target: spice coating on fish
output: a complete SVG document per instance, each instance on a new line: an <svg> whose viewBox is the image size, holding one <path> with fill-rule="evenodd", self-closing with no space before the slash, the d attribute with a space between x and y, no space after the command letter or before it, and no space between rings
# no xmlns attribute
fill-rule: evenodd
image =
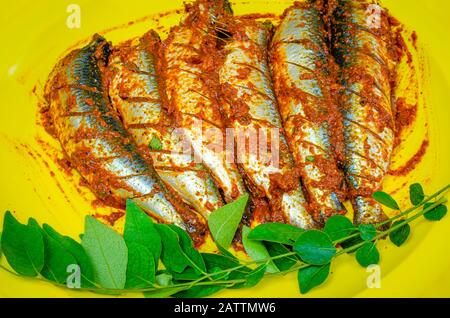
<svg viewBox="0 0 450 318"><path fill-rule="evenodd" d="M178 225L192 233L202 234L205 230L202 223L193 216L187 218L188 212L183 217L177 212L178 204L166 189L154 170L138 153L135 145L127 132L123 127L117 114L111 107L103 81L102 72L107 62L110 52L110 45L101 37L96 35L90 44L81 49L74 51L64 58L55 68L46 87L46 99L49 105L54 127L64 151L73 165L100 199L107 200L109 204L124 206L125 199L131 198L151 215L161 221Z"/></svg>
<svg viewBox="0 0 450 318"><path fill-rule="evenodd" d="M275 91L288 142L296 163L298 165L311 211L320 223L332 215L345 213L345 209L342 203L344 196L341 189L343 182L342 174L338 168L337 162L338 142L333 142L333 134L335 140L339 141L338 135L342 130L342 122L336 103L331 95L330 88L332 84L328 49L325 29L321 14L320 7L313 1L304 1L295 4L286 10L280 24L276 30L270 47L271 63Z"/></svg>
<svg viewBox="0 0 450 318"><path fill-rule="evenodd" d="M386 219L380 205L373 200L372 194L381 189L383 179L388 169L394 144L394 118L392 110L392 97L391 80L395 64L391 50L389 18L385 10L370 1L344 1L336 1L332 22L333 34L332 42L333 46L333 54L340 68L340 83L342 87L340 106L344 122L345 152L344 167L351 200L355 211L354 222L358 224L363 223L376 223Z"/></svg>
<svg viewBox="0 0 450 318"><path fill-rule="evenodd" d="M228 148L225 142L226 138L225 131L217 101L217 87L214 60L210 58L209 52L215 50L216 44L216 32L212 28L216 13L218 9L217 4L223 1L198 1L194 6L190 8L188 17L181 25L172 29L168 38L164 43L164 53L165 85L170 108L176 118L176 122L184 131L185 137L191 145L198 161L205 165L213 178L217 186L222 192L226 202L231 202L246 193L245 186Z"/></svg>
<svg viewBox="0 0 450 318"><path fill-rule="evenodd" d="M315 227L314 221L305 207L306 201L302 192L300 181L282 129L282 124L273 90L268 60L267 46L270 38L271 26L249 20L232 18L227 23L227 31L232 35L223 48L223 63L219 71L219 78L222 90L222 110L226 119L227 126L234 129L238 159L237 163L241 166L250 189L258 196L267 198L271 206L272 212L272 221L286 222L307 229Z"/></svg>
<svg viewBox="0 0 450 318"><path fill-rule="evenodd" d="M209 174L201 164L196 164L192 155L183 153L183 139L176 131L172 121L163 105L164 100L160 85L160 79L157 72L157 63L160 40L157 34L153 32L149 32L140 39L127 42L114 48L110 61L109 70L110 76L109 93L113 106L119 113L126 128L130 133L140 148L140 151L150 158L158 174L170 189L177 192L183 200L206 218L223 204L219 192Z"/></svg>

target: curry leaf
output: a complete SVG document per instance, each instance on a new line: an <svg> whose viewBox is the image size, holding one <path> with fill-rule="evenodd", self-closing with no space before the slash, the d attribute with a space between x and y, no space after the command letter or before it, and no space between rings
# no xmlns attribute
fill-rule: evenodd
<svg viewBox="0 0 450 318"><path fill-rule="evenodd" d="M287 247L282 244L273 242L264 242L264 244L268 252L271 257L275 257L286 254L291 252ZM280 258L273 259L274 264L275 264L280 271L284 271L288 270L294 266L298 261L297 257L294 255L291 255Z"/></svg>
<svg viewBox="0 0 450 318"><path fill-rule="evenodd" d="M335 215L328 219L325 224L324 228L324 232L328 234L332 241L338 241L350 235L355 231L355 227L351 221L347 217L340 215Z"/></svg>
<svg viewBox="0 0 450 318"><path fill-rule="evenodd" d="M63 249L69 253L75 258L77 263L80 267L81 281L81 287L90 287L94 286L94 275L92 265L90 260L88 256L82 246L77 242L68 236L64 236L60 234L50 226L47 224L43 224L43 229L48 236L52 238L60 244Z"/></svg>
<svg viewBox="0 0 450 318"><path fill-rule="evenodd" d="M149 287L154 285L155 279L155 266L153 256L150 252L146 247L136 243L132 243L127 245L128 249L128 260L126 276L126 282L125 286L127 289L140 288L144 288Z"/></svg>
<svg viewBox="0 0 450 318"><path fill-rule="evenodd" d="M415 183L411 185L410 186L409 190L410 196L410 202L415 206L416 206L420 205L423 201L425 197L423 188L420 183Z"/></svg>
<svg viewBox="0 0 450 318"><path fill-rule="evenodd" d="M270 258L270 256L266 248L262 242L249 239L248 235L250 232L250 228L243 226L243 235L242 239L245 250L251 259L255 261L260 261L264 263ZM268 261L267 266L267 272L274 273L279 271L278 269L272 261Z"/></svg>
<svg viewBox="0 0 450 318"><path fill-rule="evenodd" d="M199 271L191 267L187 267L183 272L179 273L172 271L171 273L173 277L174 280L183 281L193 281L198 279L201 277L201 273L199 273Z"/></svg>
<svg viewBox="0 0 450 318"><path fill-rule="evenodd" d="M155 279L156 284L163 287L173 285L173 277L171 274L164 270L165 271L158 271L156 276Z"/></svg>
<svg viewBox="0 0 450 318"><path fill-rule="evenodd" d="M410 233L410 228L409 224L406 223L400 227L389 234L389 237L392 243L399 247L406 241ZM394 227L405 221L401 220L400 220L393 223L392 227Z"/></svg>
<svg viewBox="0 0 450 318"><path fill-rule="evenodd" d="M444 205L439 205L424 214L424 216L427 220L434 221L440 221L447 213L447 207ZM428 203L424 205L424 209L426 209L430 207L433 203Z"/></svg>
<svg viewBox="0 0 450 318"><path fill-rule="evenodd" d="M259 225L252 229L248 236L249 239L261 241L274 242L291 245L293 245L298 238L298 237L305 231L299 228L288 224L278 223L264 223Z"/></svg>
<svg viewBox="0 0 450 318"><path fill-rule="evenodd" d="M380 191L378 192L373 193L373 197L376 201L385 206L394 210L400 210L400 209L398 204L392 196L384 192Z"/></svg>
<svg viewBox="0 0 450 318"><path fill-rule="evenodd" d="M56 282L60 284L65 284L69 275L68 271L67 271L70 265L78 265L76 259L68 252L65 249L58 241L48 235L38 224L35 219L30 219L28 223L29 225L34 227L41 232L43 238L44 244L44 265L41 271L41 275L49 280Z"/></svg>
<svg viewBox="0 0 450 318"><path fill-rule="evenodd" d="M36 227L19 223L9 211L7 211L4 216L3 231L1 244L3 252L8 262L17 273L24 276L34 277L38 275L44 266L44 244L41 232Z"/></svg>
<svg viewBox="0 0 450 318"><path fill-rule="evenodd" d="M176 232L171 229L168 225L162 224L156 224L155 227L161 237L162 245L161 259L165 267L170 271L181 273L189 266L191 265L190 261L187 258L181 246L179 237Z"/></svg>
<svg viewBox="0 0 450 318"><path fill-rule="evenodd" d="M205 273L206 269L204 261L201 255L198 251L194 246L192 241L189 235L183 230L177 226L173 225L167 225L178 235L181 247L184 253L189 261L191 266L200 273Z"/></svg>
<svg viewBox="0 0 450 318"><path fill-rule="evenodd" d="M215 241L221 246L227 249L231 244L241 220L247 204L249 198L249 194L245 194L235 201L226 205L225 205L214 212L209 216L208 223L211 232L213 236Z"/></svg>
<svg viewBox="0 0 450 318"><path fill-rule="evenodd" d="M358 226L358 230L359 228L361 238L365 241L370 241L374 239L376 237L377 231L374 225L372 224L361 224Z"/></svg>
<svg viewBox="0 0 450 318"><path fill-rule="evenodd" d="M239 265L239 261L236 259L231 259L225 256L217 254L209 253L202 253L202 258L203 258L206 265L206 267L209 273L213 268L227 269L232 268L233 268Z"/></svg>
<svg viewBox="0 0 450 318"><path fill-rule="evenodd" d="M362 247L357 250L356 255L356 259L359 264L364 267L368 267L370 265L374 264L378 264L380 257L380 256L375 244L371 242L366 242Z"/></svg>
<svg viewBox="0 0 450 318"><path fill-rule="evenodd" d="M155 266L157 266L161 251L161 239L159 234L155 227L153 222L149 216L133 201L129 199L126 203L126 218L124 230L124 238L127 245L134 243L144 246L149 250L154 259Z"/></svg>
<svg viewBox="0 0 450 318"><path fill-rule="evenodd" d="M245 280L244 282L235 284L236 285L232 286L233 289L246 288L250 288L255 286L261 281L264 276L264 275L267 270L267 266L266 264L262 264L256 268L243 274L238 275L234 275L229 279L238 280L236 279L241 279Z"/></svg>
<svg viewBox="0 0 450 318"><path fill-rule="evenodd" d="M301 294L304 294L308 292L312 289L324 283L329 275L330 271L330 263L326 264L317 266L313 265L307 266L309 267L301 268L298 272L298 282Z"/></svg>
<svg viewBox="0 0 450 318"><path fill-rule="evenodd" d="M100 222L91 216L87 216L85 220L85 232L82 241L82 245L92 262L94 273L96 280L102 287L112 289L123 289L126 282L126 276L128 255L128 251L123 237L110 228Z"/></svg>
<svg viewBox="0 0 450 318"><path fill-rule="evenodd" d="M294 251L297 252L301 259L305 262L309 264L316 265L323 265L329 263L336 253L336 249L331 240L329 236L325 233L321 231L315 230L310 230L305 232L299 237L294 246Z"/></svg>

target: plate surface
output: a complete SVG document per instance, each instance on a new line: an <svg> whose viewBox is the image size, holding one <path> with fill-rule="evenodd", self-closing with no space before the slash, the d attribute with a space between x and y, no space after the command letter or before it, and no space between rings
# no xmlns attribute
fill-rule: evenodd
<svg viewBox="0 0 450 318"><path fill-rule="evenodd" d="M180 15L173 11L182 8L182 0L151 1L143 0L100 0L96 1L78 0L44 0L36 2L17 0L9 3L6 10L0 10L0 33L4 48L0 52L0 178L0 211L11 210L21 222L32 216L42 223L49 223L62 233L75 237L82 232L84 215L92 212L92 195L83 188L79 189L77 176L67 177L52 160L59 152L59 145L36 125L38 98L46 79L54 64L69 48L99 32L115 43L140 34L155 26L166 28L179 22ZM423 93L424 102L419 107L418 118L414 128L404 132L407 139L395 155L394 164L399 165L419 148L426 133L429 134L430 145L425 157L416 169L406 177L387 177L384 187L387 192L397 191L394 196L406 205L407 185L417 181L423 183L428 192L436 191L450 181L449 114L450 47L447 35L450 25L450 19L444 15L450 10L450 2L443 0L413 1L404 0L385 0L384 5L411 30L416 30L419 37L419 63L425 67ZM435 225L422 220L414 224L412 235L402 249L381 241L381 289L367 289L366 280L370 275L349 256L340 257L332 266L332 274L324 285L302 297L450 297L450 255L448 246L449 216ZM99 297L94 294L63 290L44 283L17 277L0 270L0 296L11 297ZM224 291L217 297L300 297L295 274L265 280L252 290ZM234 7L236 14L255 12L268 12L281 13L292 1L251 0L244 3L236 3ZM81 8L81 29L69 29L66 23L68 6L75 3ZM155 21L156 13L171 11L171 15L159 17L159 22ZM111 210L102 208L97 213L107 213ZM130 21L137 22L124 27Z"/></svg>

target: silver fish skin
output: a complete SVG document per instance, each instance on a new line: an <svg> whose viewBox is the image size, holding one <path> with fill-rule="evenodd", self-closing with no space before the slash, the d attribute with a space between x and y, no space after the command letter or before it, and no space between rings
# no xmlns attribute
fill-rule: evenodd
<svg viewBox="0 0 450 318"><path fill-rule="evenodd" d="M216 76L213 65L214 61L209 58L213 54L210 50L214 51L217 38L217 33L213 26L220 18L220 7L224 5L224 1L212 0L198 1L191 7L187 18L181 25L172 29L167 40L164 41L165 85L170 106L176 118L176 122L184 131L185 138L190 142L196 157L209 171L217 186L221 190L226 202L230 202L245 194L246 190L243 180L234 162L232 151L226 147L226 131L218 105L215 84L212 78Z"/></svg>
<svg viewBox="0 0 450 318"><path fill-rule="evenodd" d="M311 211L315 216L316 220L321 223L332 215L345 213L345 209L341 201L345 198L342 192L343 177L338 167L331 135L340 132L333 126L342 124L340 118L332 120L330 115L332 110L340 117L337 106L331 95L330 88L330 64L325 27L320 8L315 1L301 1L286 10L280 24L276 29L270 46L271 64L275 91L288 142L296 163L299 168Z"/></svg>
<svg viewBox="0 0 450 318"><path fill-rule="evenodd" d="M391 75L395 68L395 62L391 50L390 27L387 12L373 1L361 0L348 1L344 0L338 0L333 13L332 26L332 48L335 59L340 68L340 83L343 87L340 107L344 122L345 152L345 175L354 209L354 220L355 224L377 223L383 221L387 218L379 204L372 198L372 194L381 189L383 179L389 167L394 144L394 118L392 110L392 102ZM379 15L375 20L370 18L374 13Z"/></svg>
<svg viewBox="0 0 450 318"><path fill-rule="evenodd" d="M222 109L228 126L234 130L239 158L238 164L245 173L246 179L259 194L267 199L272 209L272 213L281 213L282 220L305 229L315 228L315 223L305 207L306 203L301 187L299 176L295 172L295 166L285 138L273 88L268 61L267 47L270 37L271 26L256 22L242 19L233 18L227 23L228 31L233 35L227 42L223 49L225 57L219 72L219 78L223 93ZM273 179L275 175L283 184ZM288 179L293 183L288 185ZM272 140L272 133L276 139Z"/></svg>
<svg viewBox="0 0 450 318"><path fill-rule="evenodd" d="M162 222L176 224L192 233L199 230L194 222L188 225L179 214L163 184L152 167L138 154L136 147L111 106L103 84L102 69L106 64L110 53L110 44L100 36L96 35L88 45L71 53L62 60L55 68L46 87L46 98L49 104L54 128L62 146L70 161L100 199L106 199L110 202L123 206L127 198L131 198L147 212Z"/></svg>
<svg viewBox="0 0 450 318"><path fill-rule="evenodd" d="M151 158L155 169L168 188L178 193L184 201L207 219L211 213L223 205L219 192L206 169L200 164L196 164L193 157L182 153L182 149L178 149L183 142L182 138L175 130L175 126L163 105L163 99L161 95L160 81L157 71L157 55L161 43L158 35L151 31L139 39L131 41L114 48L110 60L109 69L110 77L109 94L113 106L119 113L126 128L130 133L142 151Z"/></svg>

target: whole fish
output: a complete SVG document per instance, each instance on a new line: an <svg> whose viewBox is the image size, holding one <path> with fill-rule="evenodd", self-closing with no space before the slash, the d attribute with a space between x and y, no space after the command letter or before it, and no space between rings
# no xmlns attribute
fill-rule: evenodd
<svg viewBox="0 0 450 318"><path fill-rule="evenodd" d="M215 54L217 35L214 25L224 8L224 0L201 0L188 8L188 16L182 24L172 29L168 38L164 43L164 54L165 83L170 109L176 118L176 122L184 131L185 137L191 145L197 161L202 162L207 168L224 197L226 202L232 201L243 195L246 191L242 178L234 162L233 149L228 148L225 128L217 100L218 87L215 60L210 58Z"/></svg>
<svg viewBox="0 0 450 318"><path fill-rule="evenodd" d="M179 147L183 142L182 138L175 130L175 126L162 105L164 100L157 71L158 51L161 43L158 35L154 32L149 32L141 38L127 42L114 49L110 59L109 70L110 75L109 92L113 107L119 112L126 128L135 140L142 152L150 157L157 172L168 188L178 193L183 200L206 218L223 204L219 192L209 174L201 164L195 164L193 156L184 154Z"/></svg>
<svg viewBox="0 0 450 318"><path fill-rule="evenodd" d="M343 87L340 107L344 121L345 143L345 159L344 163L346 179L355 212L354 217L354 223L378 223L386 218L380 206L372 198L372 194L381 188L383 178L389 166L394 143L394 119L391 106L391 88L390 84L391 76L395 63L390 50L390 28L387 13L372 1L353 1L339 0L333 14L333 53L340 68L340 82Z"/></svg>
<svg viewBox="0 0 450 318"><path fill-rule="evenodd" d="M341 118L335 102L330 91L331 83L330 78L331 74L328 48L324 22L322 18L321 9L317 1L304 1L296 3L285 11L281 23L277 28L273 37L270 49L272 70L275 91L288 142L296 163L298 165L311 211L320 223L335 214L345 213L345 209L341 201L345 198L341 191L343 182L341 173L338 168L337 161L340 146Z"/></svg>
<svg viewBox="0 0 450 318"><path fill-rule="evenodd" d="M267 198L272 209L273 220L287 222L305 229L315 227L313 219L305 207L306 201L302 192L299 176L296 172L294 163L282 130L282 124L273 90L268 60L267 46L270 38L271 26L250 20L231 18L227 23L227 30L231 35L223 49L224 60L219 72L219 77L223 95L222 107L228 127L233 128L237 146L238 162L245 174L247 183L251 184L252 192Z"/></svg>
<svg viewBox="0 0 450 318"><path fill-rule="evenodd" d="M175 224L187 230L199 240L205 230L203 222L185 206L180 204L175 196L167 190L152 167L137 153L137 147L131 140L130 136L124 128L117 114L112 108L104 86L102 73L110 55L110 45L103 37L96 35L88 45L69 54L54 68L46 87L46 100L48 101L54 128L62 146L70 161L100 199L105 200L111 204L123 206L126 198L131 198L151 215L161 221Z"/></svg>

